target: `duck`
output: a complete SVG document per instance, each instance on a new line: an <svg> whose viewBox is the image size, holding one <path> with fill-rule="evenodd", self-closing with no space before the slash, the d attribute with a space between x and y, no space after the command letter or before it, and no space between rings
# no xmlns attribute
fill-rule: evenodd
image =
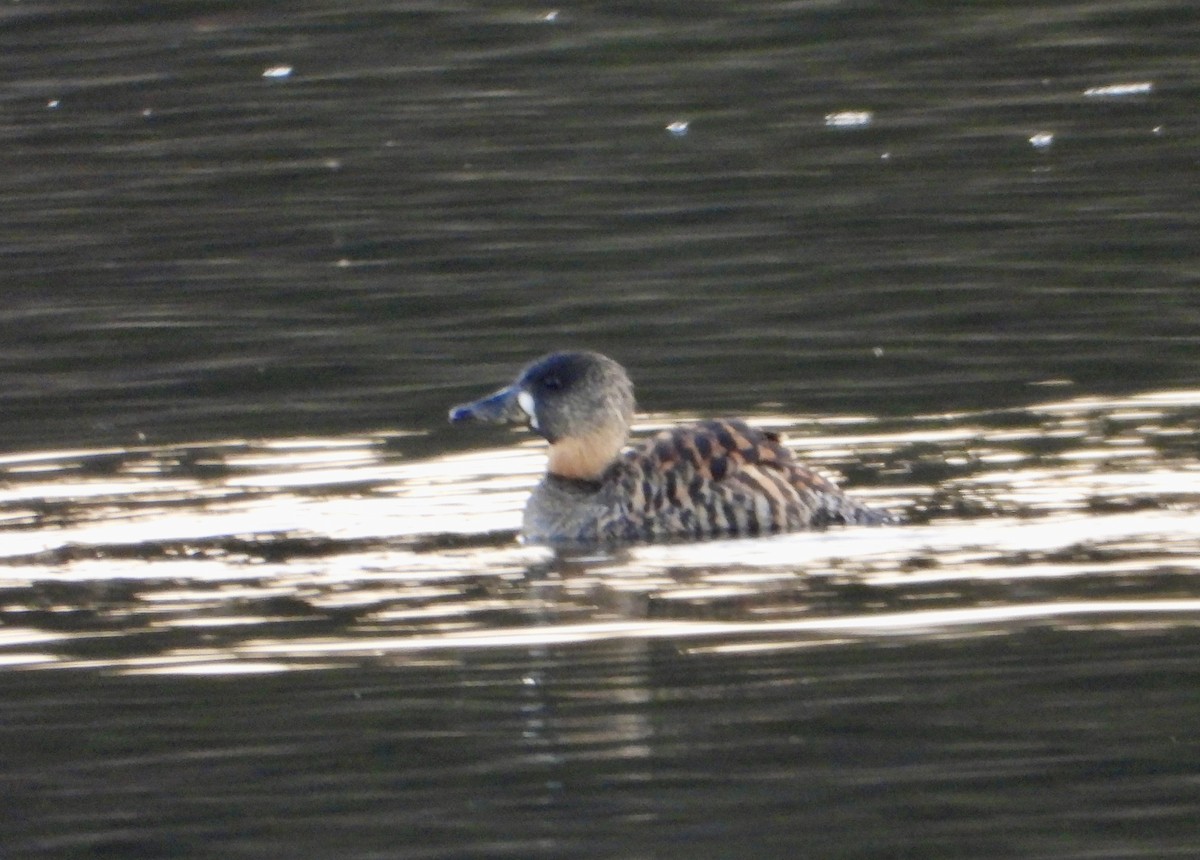
<svg viewBox="0 0 1200 860"><path fill-rule="evenodd" d="M594 351L548 353L524 367L512 383L481 399L453 407L448 414L451 424L474 422L525 426L549 443L546 473L527 500L521 534L526 543L559 545L620 544L658 541L745 537L824 528L829 525L876 525L894 522L893 516L848 497L831 481L796 460L777 433L752 427L742 420L714 419L668 428L626 448L635 412L634 386L620 363Z"/></svg>

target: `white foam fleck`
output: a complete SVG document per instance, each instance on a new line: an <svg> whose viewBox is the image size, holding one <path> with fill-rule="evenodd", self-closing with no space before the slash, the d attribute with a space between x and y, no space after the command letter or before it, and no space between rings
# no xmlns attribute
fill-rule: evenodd
<svg viewBox="0 0 1200 860"><path fill-rule="evenodd" d="M843 129L868 127L872 124L874 116L872 111L864 110L847 110L826 114L824 120L826 127Z"/></svg>
<svg viewBox="0 0 1200 860"><path fill-rule="evenodd" d="M1109 98L1125 97L1150 94L1154 87L1153 83L1148 81L1129 82L1086 88L1082 94L1086 97Z"/></svg>

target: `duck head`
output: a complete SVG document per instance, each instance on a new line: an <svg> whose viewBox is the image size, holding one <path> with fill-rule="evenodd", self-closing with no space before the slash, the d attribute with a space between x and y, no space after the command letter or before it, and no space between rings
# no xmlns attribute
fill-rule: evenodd
<svg viewBox="0 0 1200 860"><path fill-rule="evenodd" d="M578 480L595 481L617 456L626 439L634 414L633 386L623 368L610 358L593 352L556 352L543 357L524 368L512 384L480 400L454 407L449 416L452 424L472 421L502 424L524 424L550 442L548 471L552 474Z"/></svg>

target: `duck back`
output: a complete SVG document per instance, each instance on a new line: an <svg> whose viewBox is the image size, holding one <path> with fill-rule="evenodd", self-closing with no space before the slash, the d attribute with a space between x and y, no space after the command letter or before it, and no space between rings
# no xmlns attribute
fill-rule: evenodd
<svg viewBox="0 0 1200 860"><path fill-rule="evenodd" d="M877 524L891 521L889 516L848 498L834 484L796 461L777 434L756 429L736 420L713 420L669 429L622 453L595 482L579 481L548 475L529 500L524 524L527 538L542 541L631 541L683 537L691 538L747 536L820 528L830 524Z"/></svg>

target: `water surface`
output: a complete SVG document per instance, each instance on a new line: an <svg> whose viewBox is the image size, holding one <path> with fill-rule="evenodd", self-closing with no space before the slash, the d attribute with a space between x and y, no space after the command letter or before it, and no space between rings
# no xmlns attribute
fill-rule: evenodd
<svg viewBox="0 0 1200 860"><path fill-rule="evenodd" d="M210 1L162 6L13 4L0 15L3 297L0 309L0 737L4 854L25 857L1195 857L1197 830L1198 435L1195 168L1200 19L1186 2L987 3L909 8L873 3L339 4L313 0L283 10ZM615 355L638 383L639 432L699 415L737 415L784 432L798 455L907 524L563 556L516 540L522 503L544 463L539 443L520 434L446 427L445 408L495 388L539 352L581 344Z"/></svg>

